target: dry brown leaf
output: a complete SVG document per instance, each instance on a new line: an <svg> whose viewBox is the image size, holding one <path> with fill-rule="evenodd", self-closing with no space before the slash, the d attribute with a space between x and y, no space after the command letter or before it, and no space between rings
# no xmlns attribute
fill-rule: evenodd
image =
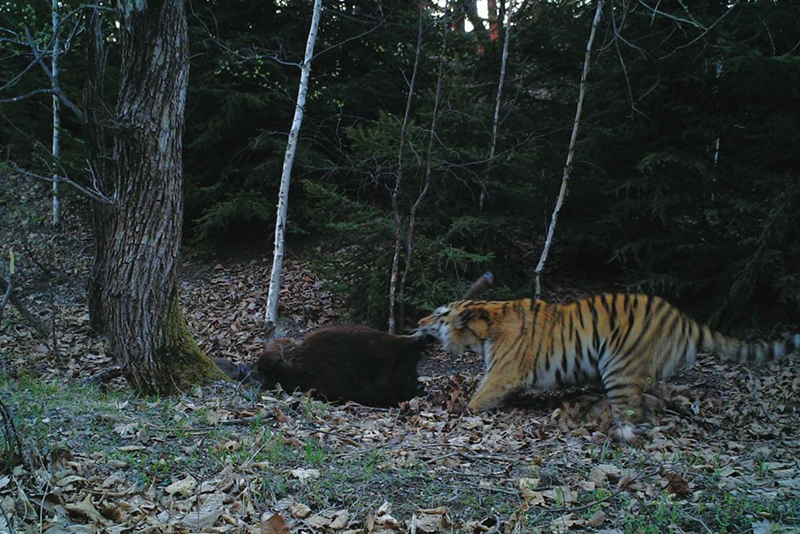
<svg viewBox="0 0 800 534"><path fill-rule="evenodd" d="M446 512L442 513L422 513L417 517L416 524L418 530L422 532L430 534L432 533L439 532L447 526L448 522Z"/></svg>
<svg viewBox="0 0 800 534"><path fill-rule="evenodd" d="M213 526L223 511L224 494L209 494L198 510L190 510L183 518L182 522L186 525L197 530L203 530Z"/></svg>
<svg viewBox="0 0 800 534"><path fill-rule="evenodd" d="M76 475L69 475L59 479L56 483L58 486L63 487L79 482L86 482L86 478Z"/></svg>
<svg viewBox="0 0 800 534"><path fill-rule="evenodd" d="M303 519L307 517L311 514L311 509L306 505L302 503L292 503L290 509L293 516L300 519Z"/></svg>
<svg viewBox="0 0 800 534"><path fill-rule="evenodd" d="M85 517L91 521L98 523L105 523L105 519L103 517L95 507L92 501L91 496L87 494L83 500L77 503L69 503L65 505L65 509L69 512L75 513Z"/></svg>
<svg viewBox="0 0 800 534"><path fill-rule="evenodd" d="M265 520L262 520L261 527L261 534L291 534L291 532L283 517L279 513L274 513Z"/></svg>
<svg viewBox="0 0 800 534"><path fill-rule="evenodd" d="M331 520L323 515L316 514L309 517L305 520L307 524L313 527L318 530L324 529L329 527L331 523Z"/></svg>
<svg viewBox="0 0 800 534"><path fill-rule="evenodd" d="M600 526L605 522L606 518L606 514L601 510L596 511L590 518L585 521L585 526L596 528Z"/></svg>
<svg viewBox="0 0 800 534"><path fill-rule="evenodd" d="M339 510L334 512L330 524L330 528L334 530L339 530L344 528L348 525L349 513L347 510Z"/></svg>
<svg viewBox="0 0 800 534"><path fill-rule="evenodd" d="M683 497L692 493L688 483L678 474L671 472L664 472L663 475L668 482L666 489L670 492L680 497Z"/></svg>

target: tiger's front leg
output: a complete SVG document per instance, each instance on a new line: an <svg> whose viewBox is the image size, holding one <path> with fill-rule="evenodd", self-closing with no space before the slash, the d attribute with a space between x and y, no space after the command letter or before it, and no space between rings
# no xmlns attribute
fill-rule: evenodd
<svg viewBox="0 0 800 534"><path fill-rule="evenodd" d="M602 377L604 389L612 409L612 416L619 430L621 439L627 442L635 441L636 427L647 420L647 414L643 402L643 394L646 388L647 381L646 377L640 374L616 375L610 373Z"/></svg>
<svg viewBox="0 0 800 534"><path fill-rule="evenodd" d="M498 407L507 396L519 388L518 384L514 381L501 376L494 376L491 372L485 376L476 392L467 406L473 411L484 411Z"/></svg>

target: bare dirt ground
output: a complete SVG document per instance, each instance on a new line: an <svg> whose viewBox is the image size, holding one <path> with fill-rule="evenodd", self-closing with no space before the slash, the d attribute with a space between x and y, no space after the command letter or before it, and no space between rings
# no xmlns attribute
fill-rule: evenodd
<svg viewBox="0 0 800 534"><path fill-rule="evenodd" d="M12 420L23 451L22 460L6 465L0 477L0 532L264 532L415 532L797 532L800 524L800 363L792 358L758 369L724 365L709 356L648 397L656 412L655 424L635 448L609 439L610 421L607 403L599 394L577 391L543 397L522 397L500 411L474 415L463 411L482 369L474 355L456 359L433 349L419 368L428 394L390 410L318 402L298 393L264 392L228 382L202 386L172 399L136 396L121 379L101 388L86 380L113 364L102 341L89 337L85 292L90 241L77 222L53 238L45 231L4 240L0 247L30 248L20 265L23 302L50 327L55 324L57 336L39 337L14 309L6 310L0 329L0 398L7 407L2 461L9 460L8 423ZM265 343L261 325L270 267L266 257L237 262L186 262L180 297L192 331L209 355L250 362ZM282 299L287 335L296 335L342 319L341 302L302 258L289 259ZM50 262L49 275L28 259L36 255Z"/></svg>

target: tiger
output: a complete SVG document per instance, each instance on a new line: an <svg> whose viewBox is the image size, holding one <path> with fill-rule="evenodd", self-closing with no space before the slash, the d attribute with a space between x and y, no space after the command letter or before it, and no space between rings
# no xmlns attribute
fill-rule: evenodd
<svg viewBox="0 0 800 534"><path fill-rule="evenodd" d="M626 439L631 437L635 425L643 420L642 394L651 382L668 378L677 370L693 365L699 351L717 353L722 359L751 364L762 363L793 352L800 348L800 334L789 335L783 340L770 343L747 343L727 337L696 322L661 297L641 294L606 293L564 304L552 304L536 299L505 301L460 300L441 307L419 321L414 335L435 337L451 354L460 354L469 349L484 356L485 373L468 405L471 411L483 411L497 407L511 394L524 391L545 391L574 386L601 385L611 406L612 416Z"/></svg>

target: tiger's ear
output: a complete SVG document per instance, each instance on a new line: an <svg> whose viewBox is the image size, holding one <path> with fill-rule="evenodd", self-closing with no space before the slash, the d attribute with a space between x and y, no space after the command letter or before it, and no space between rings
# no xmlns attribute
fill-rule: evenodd
<svg viewBox="0 0 800 534"><path fill-rule="evenodd" d="M475 316L475 312L471 309L467 308L458 313L454 322L456 328L462 328L470 322Z"/></svg>

